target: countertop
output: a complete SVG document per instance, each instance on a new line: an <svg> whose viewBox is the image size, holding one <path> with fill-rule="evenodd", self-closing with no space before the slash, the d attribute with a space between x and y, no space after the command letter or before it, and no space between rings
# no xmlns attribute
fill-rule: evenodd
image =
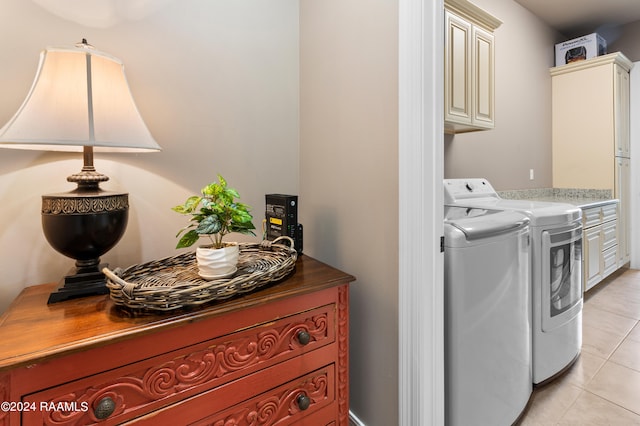
<svg viewBox="0 0 640 426"><path fill-rule="evenodd" d="M582 209L596 207L612 203L617 203L620 201L614 198L611 190L583 189L559 188L538 188L533 189L498 191L498 194L505 199L518 199L536 201L554 202L572 204Z"/></svg>

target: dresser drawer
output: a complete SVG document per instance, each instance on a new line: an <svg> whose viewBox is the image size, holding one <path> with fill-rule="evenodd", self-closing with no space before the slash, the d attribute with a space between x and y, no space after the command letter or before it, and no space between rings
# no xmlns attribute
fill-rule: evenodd
<svg viewBox="0 0 640 426"><path fill-rule="evenodd" d="M273 321L260 324L247 329L162 355L26 396L22 401L53 406L75 404L80 409L67 411L57 410L30 412L24 414L23 418L26 424L85 424L98 421L94 412L101 404L112 404L114 410L107 416L108 424L118 424L147 412L169 405L269 367L314 351L332 344L335 340L335 322L336 304L330 304L318 308Z"/></svg>
<svg viewBox="0 0 640 426"><path fill-rule="evenodd" d="M335 420L335 413L330 410L323 410L328 414L323 421L322 417L322 409L331 407L335 400L335 382L334 365L322 369L278 387L228 409L191 424L195 426L214 426L221 425L250 426L258 424L274 425L301 424L304 418L304 424L312 426L318 426L330 424Z"/></svg>
<svg viewBox="0 0 640 426"><path fill-rule="evenodd" d="M279 424L289 424L288 415L281 413L283 403L288 404L289 414L295 414L294 419L304 417L305 421L310 416L322 415L328 419L335 420L340 418L340 378L335 376L340 373L332 360L337 344L333 344L251 374L136 418L123 424L141 426L207 424L215 420L214 424L235 425L232 420L243 413L254 410L264 411L263 415L275 411L273 415L276 420L284 422ZM302 393L310 397L308 410L301 410L296 399ZM327 423L310 423L311 426L323 425ZM262 407L268 404L270 408L265 411ZM274 424L257 421L255 424ZM339 424L347 426L347 417L344 423ZM228 419L223 423L218 423L222 419Z"/></svg>

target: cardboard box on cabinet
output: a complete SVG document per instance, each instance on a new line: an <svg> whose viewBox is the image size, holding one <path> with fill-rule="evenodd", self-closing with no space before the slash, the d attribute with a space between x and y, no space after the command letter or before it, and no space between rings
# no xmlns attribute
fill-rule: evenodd
<svg viewBox="0 0 640 426"><path fill-rule="evenodd" d="M555 65L559 66L580 60L589 59L598 56L605 55L607 52L607 46L606 41L603 37L596 33L592 33L584 36L562 42L555 45Z"/></svg>

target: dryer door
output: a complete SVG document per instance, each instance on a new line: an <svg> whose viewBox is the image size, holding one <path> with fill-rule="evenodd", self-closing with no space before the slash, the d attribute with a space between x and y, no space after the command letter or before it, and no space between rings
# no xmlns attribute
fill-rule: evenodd
<svg viewBox="0 0 640 426"><path fill-rule="evenodd" d="M578 226L558 230L542 231L542 327L543 331L549 331L570 321L581 311L583 302L582 295L582 227Z"/></svg>

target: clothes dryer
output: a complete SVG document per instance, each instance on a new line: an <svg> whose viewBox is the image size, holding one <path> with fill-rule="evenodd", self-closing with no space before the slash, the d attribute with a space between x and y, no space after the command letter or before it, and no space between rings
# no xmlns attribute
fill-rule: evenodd
<svg viewBox="0 0 640 426"><path fill-rule="evenodd" d="M582 343L582 309L583 303L582 240L581 209L570 204L538 201L502 199L486 179L445 179L444 184L445 205L451 205L507 211L516 211L526 215L530 220L532 244L531 257L532 308L533 383L539 384L549 380L572 365L579 356Z"/></svg>
<svg viewBox="0 0 640 426"><path fill-rule="evenodd" d="M445 267L445 386L446 424L454 426L483 425L512 425L524 410L532 392L529 259L530 253L528 218L521 213L469 208L450 207L445 209L444 261Z"/></svg>

